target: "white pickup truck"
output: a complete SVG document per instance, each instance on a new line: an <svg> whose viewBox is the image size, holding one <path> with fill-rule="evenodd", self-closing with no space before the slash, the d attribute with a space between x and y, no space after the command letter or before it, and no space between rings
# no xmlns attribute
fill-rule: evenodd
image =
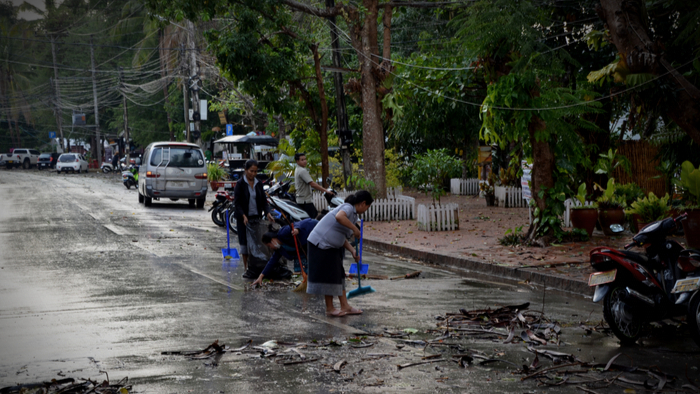
<svg viewBox="0 0 700 394"><path fill-rule="evenodd" d="M5 166L9 169L21 166L26 169L30 168L32 166L36 166L38 162L38 157L42 154L38 151L33 149L26 149L22 148L20 149L14 149L12 153L4 154L0 154L0 166Z"/></svg>

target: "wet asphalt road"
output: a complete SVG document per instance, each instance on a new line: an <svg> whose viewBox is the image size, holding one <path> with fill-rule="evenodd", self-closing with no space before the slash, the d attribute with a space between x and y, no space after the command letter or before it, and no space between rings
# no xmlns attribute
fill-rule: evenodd
<svg viewBox="0 0 700 394"><path fill-rule="evenodd" d="M216 366L209 360L188 360L179 356L163 356L162 351L202 349L215 340L237 348L251 339L255 345L273 339L284 343L344 341L353 336L407 328L420 330L412 339L432 339L422 332L435 327L435 316L449 312L531 302L534 308L562 325L562 346L547 345L547 349L574 354L585 361L605 362L620 352L619 363L658 368L698 385L700 358L696 345L676 329L644 340L641 346L621 349L615 339L597 332L588 335L578 327L580 321L601 322L601 306L574 295L548 292L523 284L496 283L425 266L399 258L364 253L372 274L395 276L422 269L421 279L390 281L368 281L378 292L350 300L353 305L365 310L364 315L339 318L325 318L322 298L286 290L246 290L242 265L222 260L220 249L225 246L226 233L211 222L208 211L189 208L185 202L155 202L150 209L138 204L135 190L126 190L113 174L63 175L47 172L0 169L0 387L48 380L64 376L103 379L105 370L113 381L127 376L137 393L320 392L543 392L532 379L523 383L508 365L477 366L464 370L451 363L429 364L397 371L395 364L418 360L425 350L419 347L396 348L396 341L381 338L372 349L352 349L346 346L321 349L319 362L286 366L249 354L226 356ZM503 345L501 341L461 339L464 347L502 356L518 365L530 364L533 356L522 343ZM395 353L393 360L362 361L362 354L385 351ZM344 358L351 361L341 375L327 367ZM556 392L582 392L573 384L555 387ZM614 386L597 392L620 392L624 389Z"/></svg>

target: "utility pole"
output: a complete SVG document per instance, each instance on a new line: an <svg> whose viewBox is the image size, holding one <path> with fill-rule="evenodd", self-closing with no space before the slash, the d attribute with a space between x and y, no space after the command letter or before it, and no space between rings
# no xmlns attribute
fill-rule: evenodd
<svg viewBox="0 0 700 394"><path fill-rule="evenodd" d="M189 115L189 107L188 86L187 88L188 81L186 77L188 74L185 67L186 61L185 57L184 44L182 44L180 49L181 53L181 62L183 79L182 84L183 93L184 115L186 130L186 141L191 143L191 137Z"/></svg>
<svg viewBox="0 0 700 394"><path fill-rule="evenodd" d="M119 66L119 74L120 90L122 91L123 101L123 115L125 146L125 164L127 167L130 163L130 141L128 125L128 115L127 102L126 95L123 89L123 67Z"/></svg>
<svg viewBox="0 0 700 394"><path fill-rule="evenodd" d="M93 37L91 34L90 39L90 51L91 57L92 79L93 90L94 106L94 110L96 133L96 142L97 160L99 166L102 162L102 151L103 145L101 141L100 133L99 120L99 112L97 96L96 80L95 71L95 64L93 42Z"/></svg>
<svg viewBox="0 0 700 394"><path fill-rule="evenodd" d="M352 134L349 128L343 85L343 77L340 71L341 65L341 61L339 49L339 44L336 20L335 16L328 18L331 36L332 54L332 64L338 71L333 71L336 96L336 109L338 132L343 164L343 174L346 182L346 186L352 172L352 165L350 155L350 144L352 141ZM334 0L325 0L326 8L334 8Z"/></svg>
<svg viewBox="0 0 700 394"><path fill-rule="evenodd" d="M199 95L199 75L197 63L196 38L194 22L188 20L188 34L191 53L190 54L191 65L190 66L190 76L189 81L193 96L193 116L194 126L193 139L195 142L201 138L200 121L201 117Z"/></svg>
<svg viewBox="0 0 700 394"><path fill-rule="evenodd" d="M60 89L58 83L58 76L56 62L55 39L52 34L51 39L52 50L54 73L54 78L52 82L54 83L55 95L55 112L56 120L60 138L60 144L59 144L62 152L64 148L64 141L62 129L62 115L60 99Z"/></svg>

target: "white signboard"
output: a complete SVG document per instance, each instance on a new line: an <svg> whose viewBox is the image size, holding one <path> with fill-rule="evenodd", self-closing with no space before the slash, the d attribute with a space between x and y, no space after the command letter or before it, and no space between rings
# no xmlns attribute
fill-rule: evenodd
<svg viewBox="0 0 700 394"><path fill-rule="evenodd" d="M528 201L532 198L531 191L529 184L531 180L531 172L532 168L527 162L523 160L522 165L523 174L521 179L522 195L524 199Z"/></svg>

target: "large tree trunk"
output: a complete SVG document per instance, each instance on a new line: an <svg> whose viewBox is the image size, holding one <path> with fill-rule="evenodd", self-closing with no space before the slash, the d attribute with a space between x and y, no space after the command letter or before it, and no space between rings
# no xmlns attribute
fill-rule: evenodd
<svg viewBox="0 0 700 394"><path fill-rule="evenodd" d="M539 118L533 117L529 125L529 140L532 147L533 163L531 177L531 192L537 208L542 212L546 209L546 194L543 199L538 196L543 187L550 188L554 186L554 180L553 175L555 168L555 163L554 154L548 141L538 141L535 136L536 132L545 128L546 124ZM527 235L531 241L535 238L537 228L541 223L531 225Z"/></svg>
<svg viewBox="0 0 700 394"><path fill-rule="evenodd" d="M694 86L664 59L662 48L651 40L647 32L648 25L642 0L601 0L600 5L596 7L597 14L607 25L613 42L621 56L625 59L629 68L632 73L650 73L656 75L669 74L664 78L677 88L676 105L672 105L666 109L667 115L681 127L696 143L700 146L700 89Z"/></svg>
<svg viewBox="0 0 700 394"><path fill-rule="evenodd" d="M313 54L316 80L319 93L319 97L321 106L321 119L319 132L322 163L322 182L324 187L329 187L326 181L329 176L328 149L328 138L327 134L328 118L328 109L320 63L320 59L318 51L318 44L313 44L311 48Z"/></svg>
<svg viewBox="0 0 700 394"><path fill-rule="evenodd" d="M363 4L366 9L364 23L360 31L360 48L357 48L361 67L361 89L363 120L363 160L366 177L374 183L378 192L378 197L382 198L386 197L386 185L384 159L384 136L382 122L378 108L377 87L377 81L373 72L376 63L372 57L378 54L378 37L377 32L378 0L364 0Z"/></svg>

